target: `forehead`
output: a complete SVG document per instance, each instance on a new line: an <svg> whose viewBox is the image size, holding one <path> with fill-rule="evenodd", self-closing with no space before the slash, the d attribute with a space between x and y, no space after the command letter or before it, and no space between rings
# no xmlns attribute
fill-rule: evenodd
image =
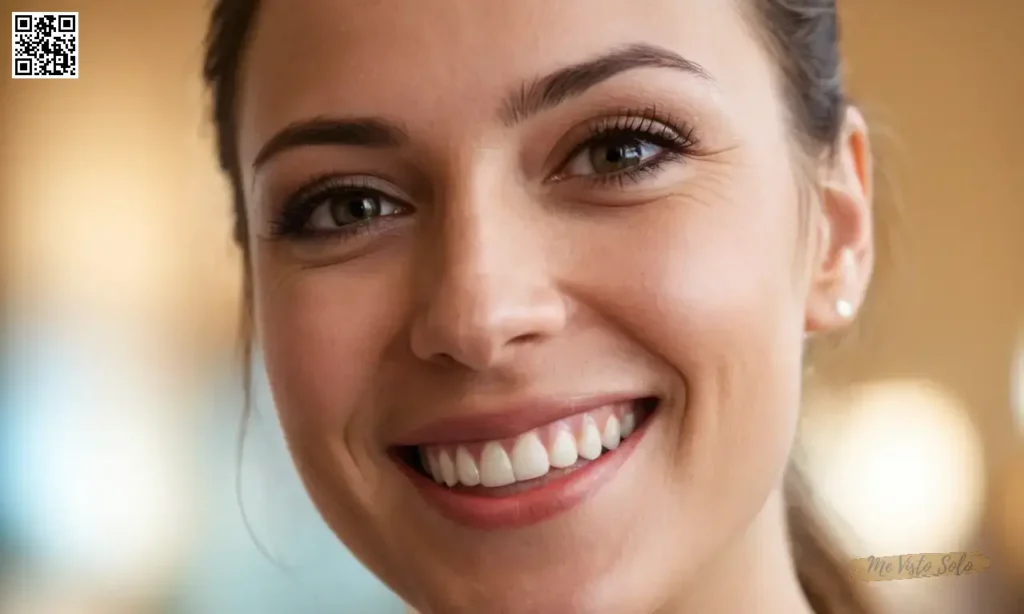
<svg viewBox="0 0 1024 614"><path fill-rule="evenodd" d="M455 117L460 124L493 116L510 89L571 63L583 61L610 50L642 42L669 49L706 68L725 91L741 98L765 83L766 60L737 3L731 0L522 0L507 1L444 0L263 0L244 63L240 97L243 159L276 131L297 120L328 114L389 116L414 124L421 120L436 124Z"/></svg>

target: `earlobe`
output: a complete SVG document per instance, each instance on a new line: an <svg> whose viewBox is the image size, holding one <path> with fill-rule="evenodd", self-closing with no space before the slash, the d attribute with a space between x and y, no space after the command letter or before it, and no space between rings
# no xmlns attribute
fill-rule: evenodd
<svg viewBox="0 0 1024 614"><path fill-rule="evenodd" d="M812 287L808 296L805 329L808 334L831 331L843 327L854 319L865 294L870 274L865 275L863 269L864 259L850 248L843 248L840 253L836 267L822 272Z"/></svg>
<svg viewBox="0 0 1024 614"><path fill-rule="evenodd" d="M855 284L858 277L858 272L860 264L856 254L850 248L844 248L841 253L840 262L841 269L840 274L840 282L841 286ZM856 312L856 307L853 301L845 297L842 288L840 291L841 297L835 301L835 313L843 320L849 320L853 318Z"/></svg>
<svg viewBox="0 0 1024 614"><path fill-rule="evenodd" d="M821 206L815 217L817 242L807 299L805 329L809 333L839 329L853 319L867 291L874 265L872 198L872 160L866 125L859 111L851 107L847 113L841 137L832 156L823 162L821 170Z"/></svg>

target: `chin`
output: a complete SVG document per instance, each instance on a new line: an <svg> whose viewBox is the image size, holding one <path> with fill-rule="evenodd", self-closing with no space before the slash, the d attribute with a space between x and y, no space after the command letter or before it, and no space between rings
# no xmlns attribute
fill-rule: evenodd
<svg viewBox="0 0 1024 614"><path fill-rule="evenodd" d="M657 611L658 601L653 598L651 578L637 579L635 573L615 564L600 570L583 556L569 556L554 564L549 560L543 561L540 568L485 571L470 577L437 576L434 585L425 593L430 596L419 601L418 614L602 614L645 613Z"/></svg>

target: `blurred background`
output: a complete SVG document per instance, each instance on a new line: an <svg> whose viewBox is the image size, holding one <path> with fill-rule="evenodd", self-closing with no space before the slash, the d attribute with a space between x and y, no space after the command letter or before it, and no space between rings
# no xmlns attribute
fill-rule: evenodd
<svg viewBox="0 0 1024 614"><path fill-rule="evenodd" d="M306 499L287 457L264 381L257 381L256 414L241 463L234 447L243 397L235 352L240 262L230 241L229 190L216 168L206 100L199 76L207 2L35 1L2 1L6 10L79 10L81 79L73 81L3 81L0 95L0 282L3 316L0 393L0 612L16 614L399 613L403 606L336 543ZM873 123L879 154L879 230L883 248L874 295L856 332L819 356L809 383L801 443L813 481L853 557L961 550L986 552L994 561L989 572L970 576L872 584L869 591L905 612L1010 614L1024 611L1024 117L1024 37L1024 3L1016 0L901 2L862 0L842 4L851 92Z"/></svg>

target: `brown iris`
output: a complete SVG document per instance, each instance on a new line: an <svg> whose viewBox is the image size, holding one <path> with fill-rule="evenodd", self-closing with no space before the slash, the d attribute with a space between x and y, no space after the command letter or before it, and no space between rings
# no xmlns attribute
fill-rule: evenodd
<svg viewBox="0 0 1024 614"><path fill-rule="evenodd" d="M644 164L649 158L658 153L657 146L630 135L611 137L591 146L588 158L595 172L599 174L614 174Z"/></svg>
<svg viewBox="0 0 1024 614"><path fill-rule="evenodd" d="M348 225L368 220L380 216L382 207L380 199L374 195L355 193L346 195L331 201L329 209L332 220L339 225Z"/></svg>

